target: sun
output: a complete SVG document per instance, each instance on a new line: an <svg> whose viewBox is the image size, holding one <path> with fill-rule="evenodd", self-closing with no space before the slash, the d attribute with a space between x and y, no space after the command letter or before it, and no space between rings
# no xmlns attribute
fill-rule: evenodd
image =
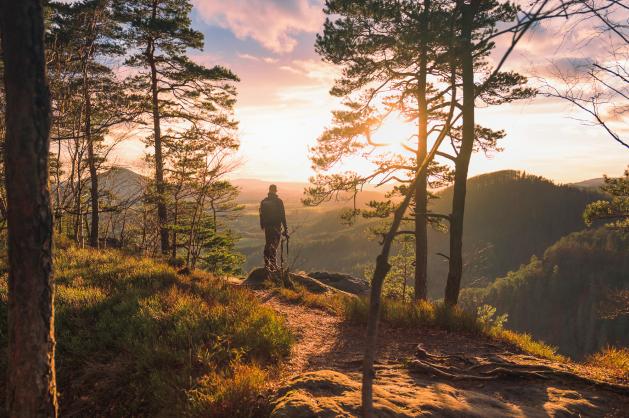
<svg viewBox="0 0 629 418"><path fill-rule="evenodd" d="M411 146L416 140L416 123L407 121L400 113L396 112L389 115L373 133L371 138L373 142L387 147L389 152L401 152L404 150L403 145Z"/></svg>

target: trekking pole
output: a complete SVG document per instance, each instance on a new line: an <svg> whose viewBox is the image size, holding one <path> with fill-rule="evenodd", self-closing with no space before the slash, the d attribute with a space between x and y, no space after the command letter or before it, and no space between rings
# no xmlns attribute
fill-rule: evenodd
<svg viewBox="0 0 629 418"><path fill-rule="evenodd" d="M284 237L282 237L280 243L280 273L283 272L284 268Z"/></svg>
<svg viewBox="0 0 629 418"><path fill-rule="evenodd" d="M287 267L287 272L290 267L289 248L289 241L290 237L287 232L285 236L286 240L286 249Z"/></svg>

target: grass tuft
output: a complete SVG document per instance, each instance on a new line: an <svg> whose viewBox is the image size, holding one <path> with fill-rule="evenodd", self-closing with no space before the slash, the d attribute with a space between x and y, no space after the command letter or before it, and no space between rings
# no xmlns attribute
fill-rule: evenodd
<svg viewBox="0 0 629 418"><path fill-rule="evenodd" d="M301 304L313 308L320 309L335 314L339 314L343 311L343 307L348 299L352 299L351 297L340 294L322 294L314 293L309 291L301 285L295 284L293 289L281 287L277 287L273 289L273 292L283 300L295 304Z"/></svg>
<svg viewBox="0 0 629 418"><path fill-rule="evenodd" d="M528 333L522 333L500 328L493 328L488 331L488 335L497 340L506 342L515 346L527 353L556 362L567 362L568 358L557 353L557 348L549 345L543 342L534 340Z"/></svg>
<svg viewBox="0 0 629 418"><path fill-rule="evenodd" d="M601 350L601 351L590 356L586 360L586 364L596 367L601 367L612 371L613 374L623 379L629 379L629 348L619 348L608 346Z"/></svg>
<svg viewBox="0 0 629 418"><path fill-rule="evenodd" d="M267 372L255 364L248 364L236 363L226 371L216 371L206 374L201 380L199 386L187 392L190 402L190 415L217 418L240 418L257 417L269 414L269 406L260 395L266 388Z"/></svg>
<svg viewBox="0 0 629 418"><path fill-rule="evenodd" d="M432 327L452 331L468 332L478 334L482 331L482 327L474 315L468 313L457 307L448 309L444 304L425 301L421 301L414 303L409 303L383 298L381 305L381 321L389 326L401 328L424 327ZM369 307L368 297L346 299L342 311L345 320L356 325L366 325Z"/></svg>

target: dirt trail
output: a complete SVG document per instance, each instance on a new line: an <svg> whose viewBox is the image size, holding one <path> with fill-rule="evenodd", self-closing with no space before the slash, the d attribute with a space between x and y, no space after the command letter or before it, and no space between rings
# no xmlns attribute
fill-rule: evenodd
<svg viewBox="0 0 629 418"><path fill-rule="evenodd" d="M348 353L339 350L339 344L343 340L343 324L340 318L322 310L309 308L302 305L288 303L281 300L271 292L267 290L255 290L263 303L270 306L285 317L289 326L296 338L290 357L285 364L282 371L282 380L308 370L316 370L329 367L330 361L334 361L345 357Z"/></svg>
<svg viewBox="0 0 629 418"><path fill-rule="evenodd" d="M558 374L549 376L499 375L492 379L456 378L440 373L473 370L477 377L503 366L526 371L532 366L537 370L548 368L583 374L588 372L577 367L563 366L519 352L510 346L487 339L434 330L404 330L381 327L377 368L376 391L387 400L383 408L394 412L382 416L402 417L431 416L526 417L629 417L629 394L616 392ZM359 393L360 372L363 347L363 330L345 324L340 318L325 311L284 302L267 290L257 290L260 299L286 317L289 326L297 337L291 356L282 370L278 385L284 385L292 378L308 372L333 373L328 371L338 372L349 378L343 400L336 394L327 397L316 387L305 397L315 401L317 410L326 411L342 407L337 416L353 416L359 405ZM419 344L428 356L423 363L437 366L433 371L424 367L409 368L409 360L417 361L416 348ZM307 391L305 383L299 389Z"/></svg>

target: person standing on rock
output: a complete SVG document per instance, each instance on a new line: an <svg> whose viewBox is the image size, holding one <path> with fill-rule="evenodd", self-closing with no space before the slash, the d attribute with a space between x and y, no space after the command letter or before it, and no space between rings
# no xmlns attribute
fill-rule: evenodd
<svg viewBox="0 0 629 418"><path fill-rule="evenodd" d="M266 271L278 271L277 258L277 251L280 243L282 232L282 227L284 236L288 237L288 231L283 201L277 196L277 186L273 184L269 188L269 192L267 197L261 201L259 212L260 216L260 224L265 233L264 262Z"/></svg>

